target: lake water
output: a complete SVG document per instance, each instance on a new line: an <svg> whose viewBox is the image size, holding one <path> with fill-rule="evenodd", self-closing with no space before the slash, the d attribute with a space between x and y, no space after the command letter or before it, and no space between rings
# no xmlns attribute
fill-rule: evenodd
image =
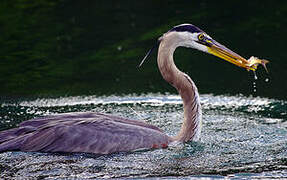
<svg viewBox="0 0 287 180"><path fill-rule="evenodd" d="M287 101L258 97L234 96L203 94L201 98L203 113L203 124L201 142L174 145L165 149L159 149L102 155L79 153L72 154L28 152L8 152L0 153L0 178L14 179L33 178L61 179L70 178L76 179L93 178L154 178L171 179L175 178L186 179L197 178L201 179L212 178L228 178L232 179L247 178L268 178L272 177L287 178ZM80 112L91 111L109 113L133 119L142 119L161 128L169 135L175 135L179 130L183 117L182 102L179 96L168 94L145 94L141 95L109 96L82 96L32 99L10 101L6 100L1 102L0 119L1 130L14 127L20 122L34 117L67 112Z"/></svg>

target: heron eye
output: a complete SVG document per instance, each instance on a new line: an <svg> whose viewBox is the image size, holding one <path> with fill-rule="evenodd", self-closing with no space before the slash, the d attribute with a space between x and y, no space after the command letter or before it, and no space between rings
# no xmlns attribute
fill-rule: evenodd
<svg viewBox="0 0 287 180"><path fill-rule="evenodd" d="M199 34L198 37L199 40L203 40L204 38L204 34Z"/></svg>

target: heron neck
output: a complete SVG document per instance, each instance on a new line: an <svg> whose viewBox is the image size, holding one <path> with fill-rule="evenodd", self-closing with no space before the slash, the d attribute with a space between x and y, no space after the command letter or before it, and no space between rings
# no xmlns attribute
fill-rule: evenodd
<svg viewBox="0 0 287 180"><path fill-rule="evenodd" d="M189 76L179 70L174 63L173 59L173 55L175 50L179 45L178 37L174 33L173 35L165 36L163 37L159 46L158 55L158 66L161 73L164 79L177 89L183 101L184 113L184 119L183 123L179 132L173 139L176 141L184 142L192 140L198 140L200 135L201 127L201 108L198 91L194 83Z"/></svg>

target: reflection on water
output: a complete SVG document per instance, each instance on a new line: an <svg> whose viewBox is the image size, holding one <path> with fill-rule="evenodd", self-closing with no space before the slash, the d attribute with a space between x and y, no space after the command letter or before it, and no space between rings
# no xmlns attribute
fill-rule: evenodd
<svg viewBox="0 0 287 180"><path fill-rule="evenodd" d="M110 155L100 155L80 153L75 154L10 152L0 153L0 178L73 178L77 179L90 178L135 177L165 177L169 179L175 177L218 178L226 177L233 178L287 177L287 152L286 148L287 142L287 102L271 99L255 97L202 95L201 99L203 111L203 125L201 142L174 145L166 149L160 149L144 151L138 151L127 153L118 153ZM161 128L170 135L175 135L180 127L183 113L181 100L179 96L171 95L149 94L148 95L106 96L108 97L86 96L68 97L12 102L1 102L0 119L1 130L16 126L20 122L38 116L66 112L93 111L109 113L135 119L142 119Z"/></svg>

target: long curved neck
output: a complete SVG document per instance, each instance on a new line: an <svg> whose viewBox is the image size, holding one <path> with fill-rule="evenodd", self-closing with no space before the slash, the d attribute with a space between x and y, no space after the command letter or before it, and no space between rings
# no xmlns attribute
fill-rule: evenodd
<svg viewBox="0 0 287 180"><path fill-rule="evenodd" d="M183 101L184 113L184 120L179 133L173 138L175 141L179 141L184 142L192 140L198 140L200 135L201 127L201 108L200 104L198 91L194 83L189 76L179 70L175 65L173 59L173 55L175 50L180 44L180 37L174 33L170 33L162 37L158 52L158 61L157 59L159 69L164 79L177 89Z"/></svg>

